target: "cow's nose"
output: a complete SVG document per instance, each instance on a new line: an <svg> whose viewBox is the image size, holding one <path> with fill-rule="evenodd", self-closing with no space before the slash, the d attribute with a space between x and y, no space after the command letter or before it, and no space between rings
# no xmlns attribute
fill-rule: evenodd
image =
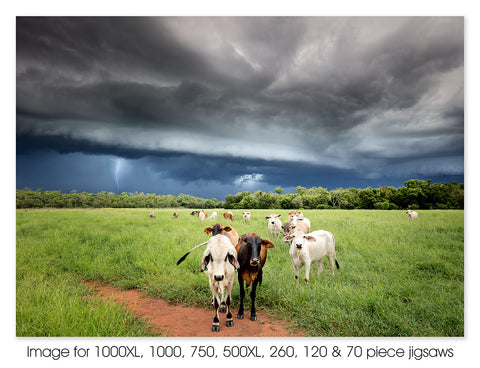
<svg viewBox="0 0 480 368"><path fill-rule="evenodd" d="M296 244L296 246L299 250L300 249L302 248L302 244Z"/></svg>
<svg viewBox="0 0 480 368"><path fill-rule="evenodd" d="M258 258L253 258L252 260L251 258L250 264L253 266L257 266L259 262Z"/></svg>
<svg viewBox="0 0 480 368"><path fill-rule="evenodd" d="M215 281L222 281L224 279L224 275L215 275L214 277Z"/></svg>

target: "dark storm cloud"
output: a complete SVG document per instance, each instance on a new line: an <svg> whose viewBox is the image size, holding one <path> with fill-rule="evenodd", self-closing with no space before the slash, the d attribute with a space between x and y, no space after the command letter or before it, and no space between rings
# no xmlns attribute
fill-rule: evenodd
<svg viewBox="0 0 480 368"><path fill-rule="evenodd" d="M386 181L408 175L463 175L463 139L464 131L463 92L463 17L214 17L17 17L17 154L23 155L47 149L62 153L114 156L133 159L153 176L161 175L184 184L210 180L220 185L238 185L293 186L318 181L319 186L329 178L352 179L352 186L373 178Z"/></svg>

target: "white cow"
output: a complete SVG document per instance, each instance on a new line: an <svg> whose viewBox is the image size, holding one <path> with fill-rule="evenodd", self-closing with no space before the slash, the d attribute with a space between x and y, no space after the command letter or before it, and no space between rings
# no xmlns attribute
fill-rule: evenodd
<svg viewBox="0 0 480 368"><path fill-rule="evenodd" d="M272 236L278 236L280 233L282 228L282 224L279 218L282 214L275 215L277 214L272 214L264 218L268 220L268 228L270 231Z"/></svg>
<svg viewBox="0 0 480 368"><path fill-rule="evenodd" d="M319 230L311 233L305 234L301 231L297 231L293 234L285 236L282 240L290 242L290 248L289 252L294 268L296 281L298 282L300 269L305 265L305 282L309 282L309 276L311 263L316 263L318 266L318 275L320 275L323 270L323 257L327 255L332 275L334 275L334 263L338 269L340 267L336 258L335 249L335 239L333 234L327 231Z"/></svg>
<svg viewBox="0 0 480 368"><path fill-rule="evenodd" d="M217 212L212 212L212 214L207 218L210 219L216 219L217 217Z"/></svg>
<svg viewBox="0 0 480 368"><path fill-rule="evenodd" d="M249 212L244 212L243 211L242 216L245 222L248 222L249 221L251 217L251 213Z"/></svg>
<svg viewBox="0 0 480 368"><path fill-rule="evenodd" d="M293 215L291 219L291 224L294 226L298 224L299 223L303 223L307 226L308 230L307 232L310 232L311 227L311 223L309 219L302 216L303 217L301 217L297 215Z"/></svg>
<svg viewBox="0 0 480 368"><path fill-rule="evenodd" d="M213 304L215 311L212 328L212 331L217 332L220 330L218 312L221 305L226 307L226 327L233 327L233 320L230 307L231 301L231 293L234 282L235 269L238 269L240 266L237 259L237 253L235 248L228 237L219 234L211 237L207 243L207 247L203 255L201 266L201 270L208 276L210 289L213 297Z"/></svg>
<svg viewBox="0 0 480 368"><path fill-rule="evenodd" d="M409 221L416 221L418 217L418 213L414 211L410 210L407 210L406 213L408 216Z"/></svg>

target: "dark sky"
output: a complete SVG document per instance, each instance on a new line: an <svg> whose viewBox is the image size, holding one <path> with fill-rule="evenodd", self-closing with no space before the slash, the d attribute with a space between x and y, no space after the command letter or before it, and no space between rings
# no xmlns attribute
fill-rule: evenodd
<svg viewBox="0 0 480 368"><path fill-rule="evenodd" d="M271 191L280 186L287 192L295 192L295 186L337 188L392 185L398 187L411 178L447 182L464 180L464 19L459 17L44 17L16 17L16 187L47 190L137 192L177 195L181 193L223 200L225 195L245 190Z"/></svg>

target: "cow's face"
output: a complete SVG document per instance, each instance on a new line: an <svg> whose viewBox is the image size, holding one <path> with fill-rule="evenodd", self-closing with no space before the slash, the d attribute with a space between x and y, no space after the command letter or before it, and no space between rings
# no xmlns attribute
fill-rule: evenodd
<svg viewBox="0 0 480 368"><path fill-rule="evenodd" d="M302 249L304 247L305 241L305 236L304 238L303 234L294 234L296 233L293 234L284 236L284 237L282 240L286 242L289 242L292 247L292 245L294 246L298 249Z"/></svg>
<svg viewBox="0 0 480 368"><path fill-rule="evenodd" d="M208 265L208 271L213 277L215 281L221 281L224 279L227 272L227 265L230 264L234 266L237 270L240 266L238 263L236 253L233 248L223 246L214 245L212 246L208 246L203 256L202 262L201 271L205 271Z"/></svg>
<svg viewBox="0 0 480 368"><path fill-rule="evenodd" d="M273 248L274 244L267 240L264 240L257 235L251 233L249 234L242 235L241 239L246 247L247 253L249 257L248 263L249 261L250 266L255 267L259 266L262 261L262 257L264 261L266 257L266 248Z"/></svg>
<svg viewBox="0 0 480 368"><path fill-rule="evenodd" d="M276 219L280 217L281 215L282 214L274 215L276 214L272 214L270 215L265 217L265 219L267 219L269 223L274 224L276 223Z"/></svg>
<svg viewBox="0 0 480 368"><path fill-rule="evenodd" d="M225 226L225 227L220 224L216 224L211 227L204 229L204 233L205 232L208 234L212 233L212 236L222 234L223 231L228 232L232 230L232 228L228 226Z"/></svg>

